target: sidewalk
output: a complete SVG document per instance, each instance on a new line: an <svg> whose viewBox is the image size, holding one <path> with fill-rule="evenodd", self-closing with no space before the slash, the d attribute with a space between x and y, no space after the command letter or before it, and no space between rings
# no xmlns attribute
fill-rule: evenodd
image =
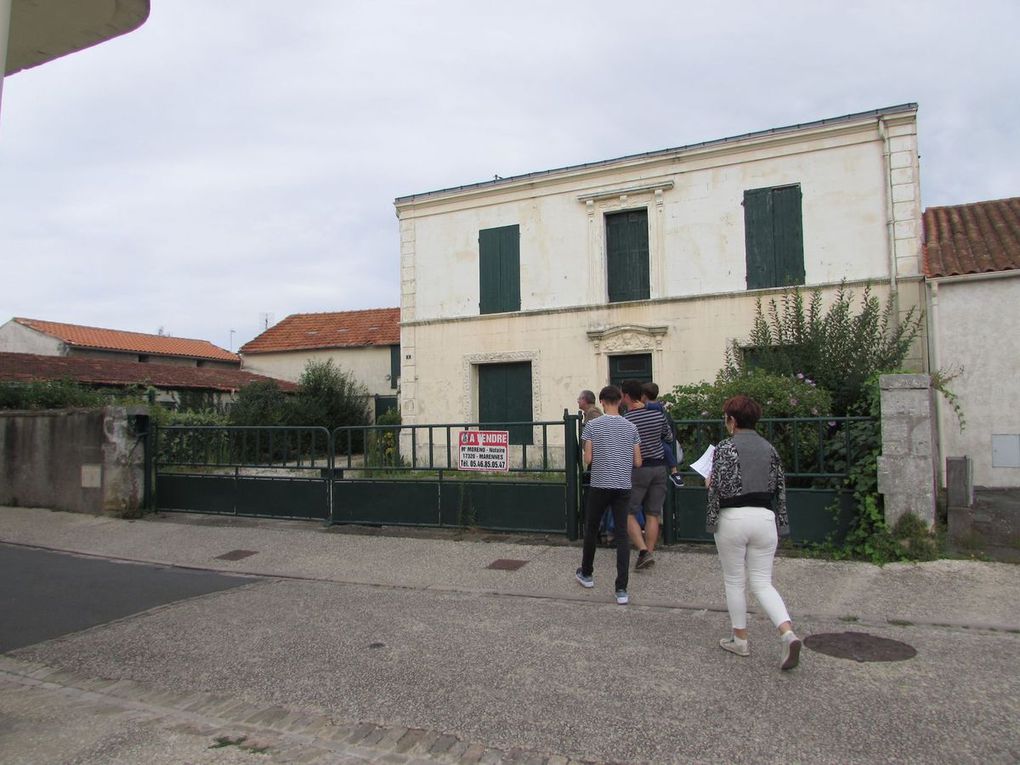
<svg viewBox="0 0 1020 765"><path fill-rule="evenodd" d="M614 571L610 551L599 551L596 561L596 588L591 592L580 591L572 575L580 560L580 546L556 546L495 542L471 542L389 535L345 534L343 527L326 528L315 522L282 521L172 514L136 521L18 508L0 508L0 541L127 560L256 575L411 588L611 602ZM895 622L1020 630L1020 569L1013 565L956 560L874 566L868 564L777 557L774 579L794 616L823 616L879 624ZM721 573L711 545L692 551L657 550L657 565L651 571L631 574L632 604L725 612ZM496 559L527 561L521 569L512 572L486 569ZM256 552L235 562L217 557L237 549Z"/></svg>
<svg viewBox="0 0 1020 765"><path fill-rule="evenodd" d="M176 516L127 521L30 509L0 508L0 542L127 560L258 576L247 586L186 601L0 656L1 714L48 730L50 744L68 747L104 720L146 731L137 758L79 757L80 762L251 762L263 744L270 762L687 762L1013 762L1020 754L1017 650L1020 646L1020 568L1005 564L958 561L876 566L789 558L777 560L775 580L802 634L862 632L907 643L919 652L909 661L859 664L808 650L794 673L778 672L776 642L760 614L751 617L753 657L744 660L719 651L714 642L728 631L721 577L714 553L663 549L651 571L632 574L629 607L612 603L612 552L597 551L594 590L582 590L573 579L580 547L357 534L305 523ZM18 752L26 741L0 727L0 749ZM489 568L496 560L524 562L516 571ZM211 739L246 740L209 750ZM219 557L237 551L252 553L234 561ZM62 718L69 734L55 735Z"/></svg>

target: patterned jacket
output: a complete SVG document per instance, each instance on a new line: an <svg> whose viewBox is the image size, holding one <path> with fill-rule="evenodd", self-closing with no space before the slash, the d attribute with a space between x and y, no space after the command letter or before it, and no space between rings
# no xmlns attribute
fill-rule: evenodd
<svg viewBox="0 0 1020 765"><path fill-rule="evenodd" d="M743 505L769 507L775 514L778 533L782 536L789 535L789 521L786 503L785 475L777 452L764 438L752 431L741 431L733 437L721 441L715 449L708 492L708 504L705 529L710 533L716 533L720 509ZM768 464L750 466L753 472L758 473L760 486L746 486L741 474L741 462L738 447L739 442L755 447L746 449L765 456Z"/></svg>

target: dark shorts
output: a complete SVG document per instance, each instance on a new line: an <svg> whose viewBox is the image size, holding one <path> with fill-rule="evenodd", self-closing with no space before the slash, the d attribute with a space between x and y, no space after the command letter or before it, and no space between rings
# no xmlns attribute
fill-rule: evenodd
<svg viewBox="0 0 1020 765"><path fill-rule="evenodd" d="M634 468L632 472L632 487L628 509L630 514L636 514L641 508L646 515L661 517L667 489L667 480L666 467L659 465L646 467Z"/></svg>

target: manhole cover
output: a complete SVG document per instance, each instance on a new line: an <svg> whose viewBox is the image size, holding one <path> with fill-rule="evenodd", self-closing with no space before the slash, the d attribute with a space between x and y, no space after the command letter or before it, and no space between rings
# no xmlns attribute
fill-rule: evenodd
<svg viewBox="0 0 1020 765"><path fill-rule="evenodd" d="M804 641L805 645L812 650L837 658L849 659L861 662L880 662L903 661L914 657L917 653L916 649L909 645L900 641L875 636L860 632L845 632L841 633L826 633L810 635Z"/></svg>
<svg viewBox="0 0 1020 765"><path fill-rule="evenodd" d="M257 554L257 551L238 549L236 549L215 557L217 559L235 561Z"/></svg>
<svg viewBox="0 0 1020 765"><path fill-rule="evenodd" d="M386 644L382 642L373 642L367 645L369 649L377 649L384 648Z"/></svg>
<svg viewBox="0 0 1020 765"><path fill-rule="evenodd" d="M518 570L528 562L526 560L504 559L497 559L486 567L490 569L512 571Z"/></svg>

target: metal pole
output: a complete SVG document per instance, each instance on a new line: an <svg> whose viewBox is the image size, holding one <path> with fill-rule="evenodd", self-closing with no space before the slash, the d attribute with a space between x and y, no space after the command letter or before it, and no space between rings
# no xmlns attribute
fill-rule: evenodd
<svg viewBox="0 0 1020 765"><path fill-rule="evenodd" d="M579 505L578 496L579 474L580 467L578 455L577 430L578 415L572 415L565 408L564 415L565 469L566 477L566 498L565 502L567 538L572 541L578 539L578 511Z"/></svg>

